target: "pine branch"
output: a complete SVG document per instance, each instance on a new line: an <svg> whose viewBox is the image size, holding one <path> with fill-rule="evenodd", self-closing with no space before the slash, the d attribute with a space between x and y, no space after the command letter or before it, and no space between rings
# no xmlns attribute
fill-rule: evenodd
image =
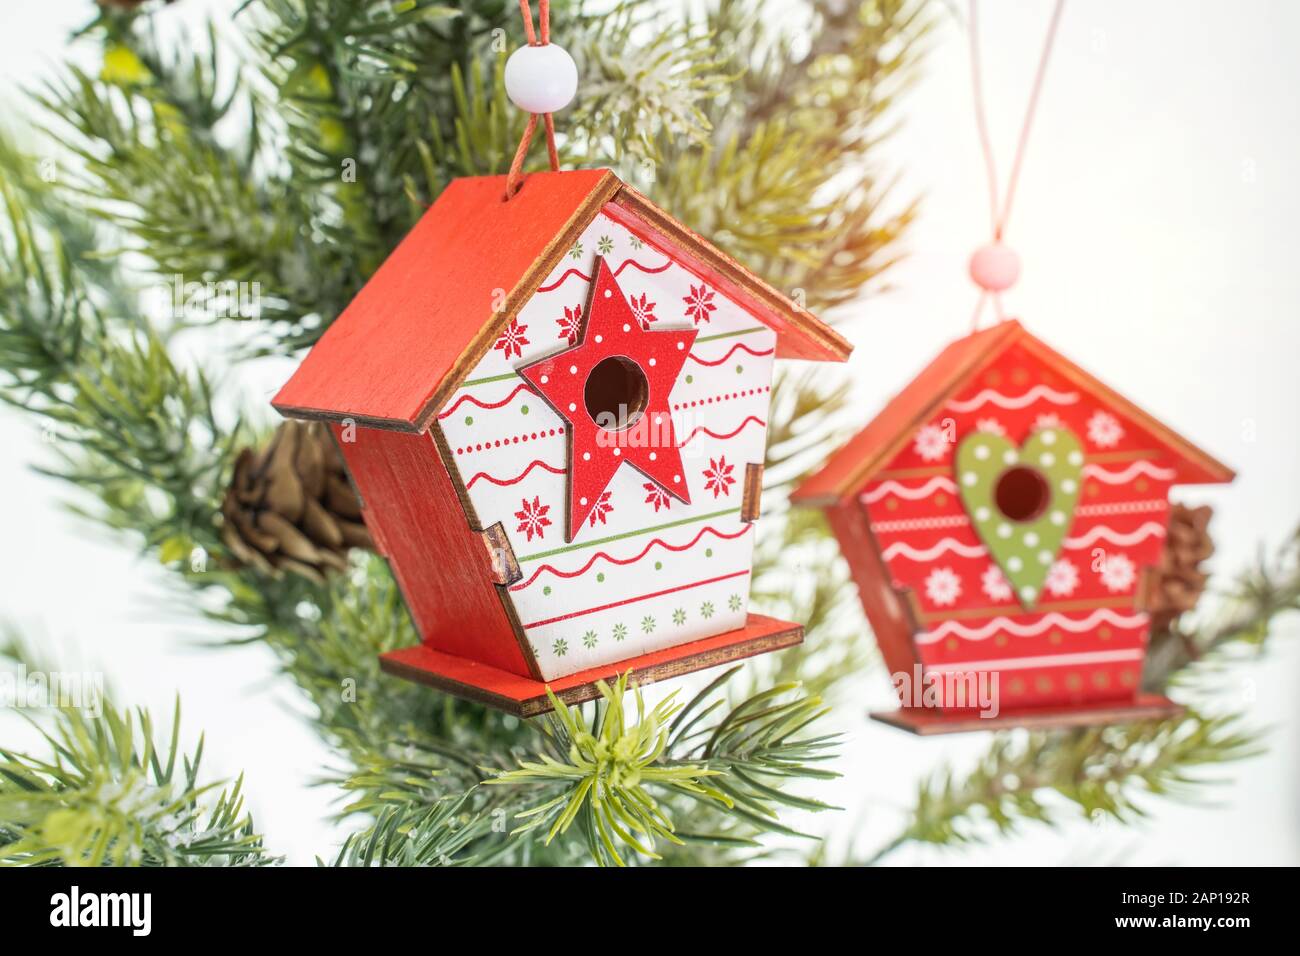
<svg viewBox="0 0 1300 956"><path fill-rule="evenodd" d="M722 56L710 31L682 22L668 4L621 3L604 15L575 18L563 40L574 54L582 79L580 100L565 120L568 154L578 162L590 166L608 162L632 178L643 179L665 160L664 143L697 148L709 143L713 132L707 109L724 97L734 84L735 70Z"/></svg>
<svg viewBox="0 0 1300 956"><path fill-rule="evenodd" d="M824 311L851 301L897 259L890 251L915 216L915 202L887 215L883 208L889 189L877 186L871 165L872 150L890 132L880 124L913 76L931 25L922 3L898 0L848 4L837 14L815 4L807 35L811 37L807 54L797 53L789 32L774 33L763 13L735 0L725 0L709 11L708 29L720 49L731 51L730 72L743 78L730 97L713 102L709 118L715 134L707 151L668 147L663 161L674 173L655 185L654 195L667 207L808 308Z"/></svg>
<svg viewBox="0 0 1300 956"><path fill-rule="evenodd" d="M1090 820L1102 814L1123 822L1146 814L1137 795L1141 792L1183 800L1192 799L1209 780L1190 774L1198 767L1218 765L1259 753L1253 734L1240 729L1240 717L1210 717L1191 710L1182 718L1068 732L1030 734L1022 740L1001 735L971 773L959 780L951 770L941 771L920 785L911 824L886 848L891 851L909 840L953 846L986 840L990 829L1000 835L1013 834L1024 822L1054 823L1054 807L1043 795L1052 791L1072 803ZM867 862L875 862L886 854L883 850Z"/></svg>
<svg viewBox="0 0 1300 956"><path fill-rule="evenodd" d="M1028 734L1022 738L999 737L964 780L948 767L921 784L908 824L901 833L866 862L875 862L909 841L955 846L986 839L990 830L1000 834L1012 833L1024 822L1054 823L1058 816L1043 795L1053 791L1091 818L1100 813L1121 821L1146 814L1137 796L1141 793L1186 800L1194 799L1211 780L1194 771L1258 754L1258 733L1242 727L1241 714L1209 715L1192 708L1181 717L1100 728ZM1293 537L1273 562L1245 574L1220 623L1185 634L1156 636L1145 683L1157 691L1170 684L1194 693L1209 667L1236 647L1263 647L1279 617L1300 609L1300 535ZM1173 657L1160 651L1175 646L1183 653Z"/></svg>
<svg viewBox="0 0 1300 956"><path fill-rule="evenodd" d="M508 844L493 836L504 832L505 809L485 809L477 804L478 792L457 797L428 794L420 804L394 805L390 800L356 804L358 811L374 811L376 822L363 832L349 836L333 862L337 866L421 866L486 865L509 860L504 854ZM481 852L486 841L495 841L495 847L489 852ZM531 861L525 855L520 862L527 866Z"/></svg>
<svg viewBox="0 0 1300 956"><path fill-rule="evenodd" d="M523 118L505 106L494 29L516 14L498 4L466 2L454 17L417 2L409 18L387 5L338 0L314 4L268 0L240 14L256 41L252 59L235 64L233 73L255 127L244 136L212 77L232 74L181 48L164 57L138 21L90 31L105 48L104 72L97 76L74 73L39 100L77 151L70 173L43 192L102 215L112 237L95 236L88 250L126 239L165 275L262 282L271 349L291 349L312 341L451 176L502 170ZM162 338L124 308L105 307L104 275L48 237L32 242L44 262L64 262L41 293L25 279L7 290L0 321L19 332L0 359L13 380L8 393L37 414L52 416L67 402L79 408L69 425L88 437L63 473L91 485L109 474L95 518L117 528L140 530L214 619L274 648L284 669L319 711L318 730L347 764L332 781L354 796L343 813L363 820L335 863L573 862L583 852L607 853L595 813L580 811L581 829L545 844L540 827L512 837L505 823L521 810L520 797L555 783L484 786L485 777L552 755L555 746L512 718L382 677L377 653L417 641L396 586L382 560L366 558L325 588L292 578L270 579L230 564L211 526L239 426L223 428L206 404L204 379L172 368ZM848 148L825 120L791 132L793 147L770 130L762 136L739 120L759 101L746 64L699 62L704 45L722 49L710 27L663 19L644 48L625 11L590 17L556 5L557 38L584 60L595 93L574 109L560 143L567 161L657 161L674 184L701 142L746 144L723 177L699 174L702 210L722 208L738 183L776 190L779 201L756 196L735 207L734 225L752 237L756 265L811 274L829 257L846 263L832 208L814 202L830 180L784 166L795 181L787 187L753 165L802 145L815 157L865 157L867 144ZM669 859L732 862L754 853L760 832L781 829L776 808L819 806L781 787L792 777L821 780L827 739L804 741L793 728L823 711L785 686L808 674L826 688L859 658L858 630L840 626L831 552L814 553L805 571L815 586L797 596L778 593L779 561L769 543L756 580L756 600L788 604L828 641L825 656L781 655L775 692L761 667L694 704L709 735L676 740L654 769L704 768L706 782L725 779L727 801L662 788L656 796L685 848L659 835ZM778 491L834 438L828 411L843 397L806 382L778 392L772 474ZM826 535L802 516L788 516L770 540L818 550ZM104 397L103 369L132 385L123 419ZM786 229L799 238L785 255L761 234ZM874 255L898 234L883 228L859 252ZM637 128L630 131L619 100L636 94ZM860 78L877 75L873 54L850 68ZM196 543L207 551L207 563L182 560ZM768 89L770 95L811 89L788 82ZM347 159L356 160L354 182L339 175ZM767 703L753 713L743 710L756 695ZM821 223L799 219L813 208Z"/></svg>
<svg viewBox="0 0 1300 956"><path fill-rule="evenodd" d="M147 711L122 712L103 699L57 709L50 728L41 732L50 753L46 758L0 748L0 865L154 866L213 865L256 866L278 862L266 850L249 814L243 811L242 776L224 791L217 782L200 783L201 740L192 754L180 754L180 703L176 703L170 734L159 735ZM2 655L10 661L35 665L12 639Z"/></svg>
<svg viewBox="0 0 1300 956"><path fill-rule="evenodd" d="M290 341L313 340L322 327L322 316L336 316L359 283L354 261L335 244L318 241L321 214L285 172L266 134L276 132L275 115L243 65L219 63L217 36L209 29L204 51L163 53L143 18L118 15L101 18L88 34L103 46L103 67L95 77L73 66L33 97L46 116L43 124L50 139L59 144L57 189L111 227L116 242L143 254L154 263L159 282L154 291L183 322L207 324L220 319L273 321L276 336ZM231 308L229 289L260 289L252 302ZM230 90L219 89L218 76L234 76ZM171 301L174 287L186 290L181 301Z"/></svg>
<svg viewBox="0 0 1300 956"><path fill-rule="evenodd" d="M1153 635L1143 676L1143 687L1157 691L1171 685L1176 687L1184 679L1198 672L1190 666L1199 662L1211 663L1234 648L1261 649L1269 638L1274 620L1289 611L1300 610L1300 533L1299 529L1270 563L1262 553L1255 567L1240 575L1235 586L1225 595L1226 607L1220 619L1200 628L1188 628L1176 619L1174 629Z"/></svg>
<svg viewBox="0 0 1300 956"><path fill-rule="evenodd" d="M531 806L516 815L523 823L515 832L546 830L546 844L576 825L597 864L624 866L628 850L659 861L658 842L682 846L689 842L732 847L757 845L751 837L725 833L678 832L667 804L654 799L656 792L670 799L725 809L727 817L753 831L771 831L804 836L779 823L778 805L812 810L829 809L825 803L787 793L781 786L792 778L825 779L836 775L814 765L828 759L833 737L804 738L799 735L825 711L817 698L789 697L798 685L777 685L730 709L719 721L707 722L708 715L724 707L724 698L712 696L739 668L730 669L686 705L675 703L676 691L647 713L639 690L634 693L637 721L628 724L625 713L626 674L613 687L600 683L602 700L589 720L580 708L568 708L548 692L556 713L543 728L548 745L536 760L522 761L518 769L493 776L486 784L527 787Z"/></svg>
<svg viewBox="0 0 1300 956"><path fill-rule="evenodd" d="M182 372L172 362L162 341L147 324L110 320L96 307L94 293L53 232L40 230L12 187L0 182L8 217L7 235L0 237L0 265L5 270L0 292L0 376L0 400L44 417L53 450L63 458L63 467L48 473L92 490L103 506L97 516L111 526L143 532L149 547L171 542L171 551L187 555L194 544L215 548L215 499L232 446L241 432L238 423L227 435L217 423L207 379Z"/></svg>

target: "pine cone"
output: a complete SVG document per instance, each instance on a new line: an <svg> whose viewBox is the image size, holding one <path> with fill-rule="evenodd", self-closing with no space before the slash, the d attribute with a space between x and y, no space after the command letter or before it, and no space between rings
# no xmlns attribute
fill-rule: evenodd
<svg viewBox="0 0 1300 956"><path fill-rule="evenodd" d="M1209 575L1199 570L1199 565L1214 553L1214 544L1208 533L1208 525L1213 512L1210 506L1191 508L1178 504L1172 504L1167 536L1160 566L1155 570L1148 595L1147 608L1150 614L1153 632L1158 634L1168 630L1179 615L1194 608L1205 588Z"/></svg>
<svg viewBox="0 0 1300 956"><path fill-rule="evenodd" d="M361 505L344 469L342 457L326 424L288 421L280 425L270 443L258 453L246 447L237 456L231 481L222 506L224 524L220 537L238 561L277 576L287 570L319 583L324 583L327 572L345 570L347 551L354 546L373 550L373 542L361 518Z"/></svg>

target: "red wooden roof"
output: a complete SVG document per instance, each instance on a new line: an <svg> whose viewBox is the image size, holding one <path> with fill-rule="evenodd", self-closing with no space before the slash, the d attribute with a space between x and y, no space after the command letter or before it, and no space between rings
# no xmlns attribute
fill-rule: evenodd
<svg viewBox="0 0 1300 956"><path fill-rule="evenodd" d="M792 494L792 499L806 504L826 504L847 499L861 490L902 448L918 428L927 421L980 370L1017 342L1062 375L1151 432L1169 453L1179 483L1215 483L1232 481L1233 471L1029 333L1018 321L1010 320L954 341L898 393L870 423L840 448L821 469L805 480Z"/></svg>
<svg viewBox="0 0 1300 956"><path fill-rule="evenodd" d="M839 335L628 187L606 169L532 173L514 198L505 202L505 176L462 178L451 183L318 341L272 403L284 416L355 421L364 425L420 432L570 247L581 231L602 209L691 270L702 274L778 333L778 356L843 362L852 347Z"/></svg>

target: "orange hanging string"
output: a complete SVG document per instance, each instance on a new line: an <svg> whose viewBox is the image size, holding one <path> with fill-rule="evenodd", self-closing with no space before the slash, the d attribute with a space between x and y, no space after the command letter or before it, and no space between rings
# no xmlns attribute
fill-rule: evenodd
<svg viewBox="0 0 1300 956"><path fill-rule="evenodd" d="M989 192L991 227L994 243L1000 243L1008 223L1031 128L1065 1L1056 0L1020 132L1003 203L999 205L997 175L985 111L978 32L978 0L970 0L968 29L975 118L985 165ZM986 301L991 300L999 320L1005 319L999 292L983 289L971 321L971 330L976 331Z"/></svg>
<svg viewBox="0 0 1300 956"><path fill-rule="evenodd" d="M537 36L534 29L532 14L529 0L520 0L520 5L521 15L523 19L526 37L529 45L538 45ZM542 16L548 18L549 14L549 3L544 3L543 8Z"/></svg>
<svg viewBox="0 0 1300 956"><path fill-rule="evenodd" d="M522 185L522 168L537 125L538 114L530 114L529 118L509 170L506 189L506 199L513 197ZM550 0L539 0L540 39L534 28L530 0L519 0L519 5L529 46L544 46L550 43ZM551 113L543 114L550 168L558 172L559 162L555 139L554 121Z"/></svg>

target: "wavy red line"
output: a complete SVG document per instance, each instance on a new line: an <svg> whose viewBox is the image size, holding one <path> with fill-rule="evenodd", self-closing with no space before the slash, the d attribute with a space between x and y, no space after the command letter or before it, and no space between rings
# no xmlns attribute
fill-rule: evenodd
<svg viewBox="0 0 1300 956"><path fill-rule="evenodd" d="M543 293L551 291L563 284L570 276L576 275L585 281L589 282L591 277L586 274L577 268L570 268L564 272L560 278L553 283L538 288L538 293Z"/></svg>
<svg viewBox="0 0 1300 956"><path fill-rule="evenodd" d="M713 367L723 364L738 350L742 350L756 357L771 355L774 351L774 347L763 351L757 351L742 343L736 343L721 357L716 360L707 360L699 358L693 354L687 355L689 359L701 365Z"/></svg>
<svg viewBox="0 0 1300 956"><path fill-rule="evenodd" d="M672 260L667 260L663 265L656 267L645 266L632 259L627 259L613 272L616 278L630 265L647 274L657 274L667 270L672 264ZM559 287L570 277L576 275L584 281L591 282L591 277L575 267L565 271L560 278L553 283L539 287L538 292L543 293L551 291Z"/></svg>
<svg viewBox="0 0 1300 956"><path fill-rule="evenodd" d="M764 420L755 416L747 416L737 428L728 434L717 433L704 426L699 426L693 430L687 438L678 447L683 447L687 444L698 434L702 432L713 438L721 440L729 440L741 432L751 421L763 426L767 425Z"/></svg>
<svg viewBox="0 0 1300 956"><path fill-rule="evenodd" d="M460 406L464 402L468 401L482 409L495 409L508 405L521 390L533 394L531 387L527 384L519 384L503 399L496 402L484 402L469 394L463 395L449 408L437 416L440 420L452 415Z"/></svg>
<svg viewBox="0 0 1300 956"><path fill-rule="evenodd" d="M564 469L551 466L539 460L534 460L516 477L508 479L499 479L485 472L479 472L470 478L466 484L467 489L473 486L475 482L481 478L488 480L492 484L503 487L516 484L523 480L535 467L540 467L551 473L561 475L566 474Z"/></svg>
<svg viewBox="0 0 1300 956"><path fill-rule="evenodd" d="M753 525L748 525L735 534L727 534L709 526L702 528L690 542L679 546L671 545L659 538L652 539L640 553L627 559L618 559L602 551L597 552L580 568L571 572L561 571L548 564L540 566L525 582L511 586L509 590L518 591L529 587L545 570L558 577L568 579L581 576L591 569L597 559L603 558L610 563L621 566L633 564L644 558L656 544L671 552L680 552L688 550L698 543L705 533L710 533L723 540L734 540L749 532Z"/></svg>
<svg viewBox="0 0 1300 956"><path fill-rule="evenodd" d="M651 267L645 266L632 259L628 259L617 268L614 273L615 277L619 276L626 267L630 265L635 267L640 271L646 274L658 274L667 270L672 264L672 260L666 260L665 263L657 267Z"/></svg>

